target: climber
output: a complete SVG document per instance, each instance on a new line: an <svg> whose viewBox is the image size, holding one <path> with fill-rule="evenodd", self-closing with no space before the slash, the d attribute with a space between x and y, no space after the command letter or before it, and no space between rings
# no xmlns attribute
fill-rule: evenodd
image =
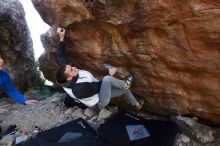
<svg viewBox="0 0 220 146"><path fill-rule="evenodd" d="M60 65L57 70L56 76L56 80L58 84L62 86L65 91L71 96L66 98L68 98L72 97L73 98L77 101L79 101L89 107L93 106L97 104L100 109L102 109L109 104L111 96L112 97L114 97L119 96L125 94L127 97L130 103L138 109L142 107L143 103L142 101L138 102L131 92L129 88L130 88L133 78L131 75L127 77L127 81L120 80L112 76L116 73L117 68L113 67L109 69L109 73L111 73L107 76L104 76L102 80L100 81L95 78L94 77L90 72L84 70L80 70L75 67L70 66L64 53L65 49L64 41L65 31L64 29L58 27L57 31L59 38L59 44L57 50L57 56L58 64L61 64ZM66 106L71 106L71 102L64 102ZM70 100L65 100L68 101L72 101Z"/></svg>
<svg viewBox="0 0 220 146"><path fill-rule="evenodd" d="M4 63L4 61L1 56L0 54L0 88L4 90L7 94L7 95L11 97L17 102L24 105L32 105L38 103L38 101L36 100L26 100L16 89L11 82L8 72L7 73L4 69L3 71Z"/></svg>

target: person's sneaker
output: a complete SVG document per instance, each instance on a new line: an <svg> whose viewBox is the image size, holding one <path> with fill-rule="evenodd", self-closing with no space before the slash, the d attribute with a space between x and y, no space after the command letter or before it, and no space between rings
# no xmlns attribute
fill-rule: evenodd
<svg viewBox="0 0 220 146"><path fill-rule="evenodd" d="M142 107L144 103L144 100L140 100L139 102L139 106L136 106L137 110L140 110Z"/></svg>
<svg viewBox="0 0 220 146"><path fill-rule="evenodd" d="M129 74L126 80L125 87L125 89L129 89L133 81L133 77L130 73L130 76Z"/></svg>

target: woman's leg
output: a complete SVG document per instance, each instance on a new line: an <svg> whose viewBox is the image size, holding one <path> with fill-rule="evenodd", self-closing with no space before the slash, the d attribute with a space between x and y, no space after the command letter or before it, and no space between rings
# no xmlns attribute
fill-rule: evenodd
<svg viewBox="0 0 220 146"><path fill-rule="evenodd" d="M118 88L119 89L123 89L124 87L124 82L121 80L119 80L111 76L106 76L102 79L102 83L101 88L99 94L99 99L98 106L104 107L108 105L110 101L110 97L112 96L111 89L112 91L112 87Z"/></svg>
<svg viewBox="0 0 220 146"><path fill-rule="evenodd" d="M107 106L109 104L111 96L112 97L114 97L119 96L125 94L128 98L129 102L133 105L137 105L137 101L129 89L125 89L125 81L121 80L118 79L111 76L105 76L102 81L102 83L99 95L99 100L98 105L102 107Z"/></svg>
<svg viewBox="0 0 220 146"><path fill-rule="evenodd" d="M125 89L123 90L115 88L112 87L111 94L112 92L111 97L115 97L123 95L127 95L126 96L131 105L135 106L136 104L137 106L137 102L138 103L136 99L132 93L129 89Z"/></svg>

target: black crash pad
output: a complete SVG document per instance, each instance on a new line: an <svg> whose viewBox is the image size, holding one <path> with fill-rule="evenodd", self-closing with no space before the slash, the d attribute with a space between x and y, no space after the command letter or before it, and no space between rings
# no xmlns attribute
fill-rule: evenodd
<svg viewBox="0 0 220 146"><path fill-rule="evenodd" d="M175 141L176 136L178 132L178 128L176 122L147 119L146 119L125 111L124 111L122 112L117 113L110 118L103 124L98 128L97 133L100 136L115 144L117 144L123 146L173 146ZM135 140L131 140L128 133L127 127L131 127L132 126L136 126L143 127L147 131L147 135L143 138ZM145 132L136 130L132 134L142 134Z"/></svg>

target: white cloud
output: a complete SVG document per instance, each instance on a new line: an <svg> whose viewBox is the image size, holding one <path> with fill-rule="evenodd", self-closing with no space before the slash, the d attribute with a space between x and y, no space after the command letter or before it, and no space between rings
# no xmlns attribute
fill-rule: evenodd
<svg viewBox="0 0 220 146"><path fill-rule="evenodd" d="M35 59L38 59L43 52L44 52L44 48L43 47L40 39L40 35L45 33L50 27L50 26L43 22L43 21L38 13L34 7L31 1L32 0L20 0L23 6L24 7L26 20L28 24L30 30L32 41L33 39L33 47L35 54Z"/></svg>

